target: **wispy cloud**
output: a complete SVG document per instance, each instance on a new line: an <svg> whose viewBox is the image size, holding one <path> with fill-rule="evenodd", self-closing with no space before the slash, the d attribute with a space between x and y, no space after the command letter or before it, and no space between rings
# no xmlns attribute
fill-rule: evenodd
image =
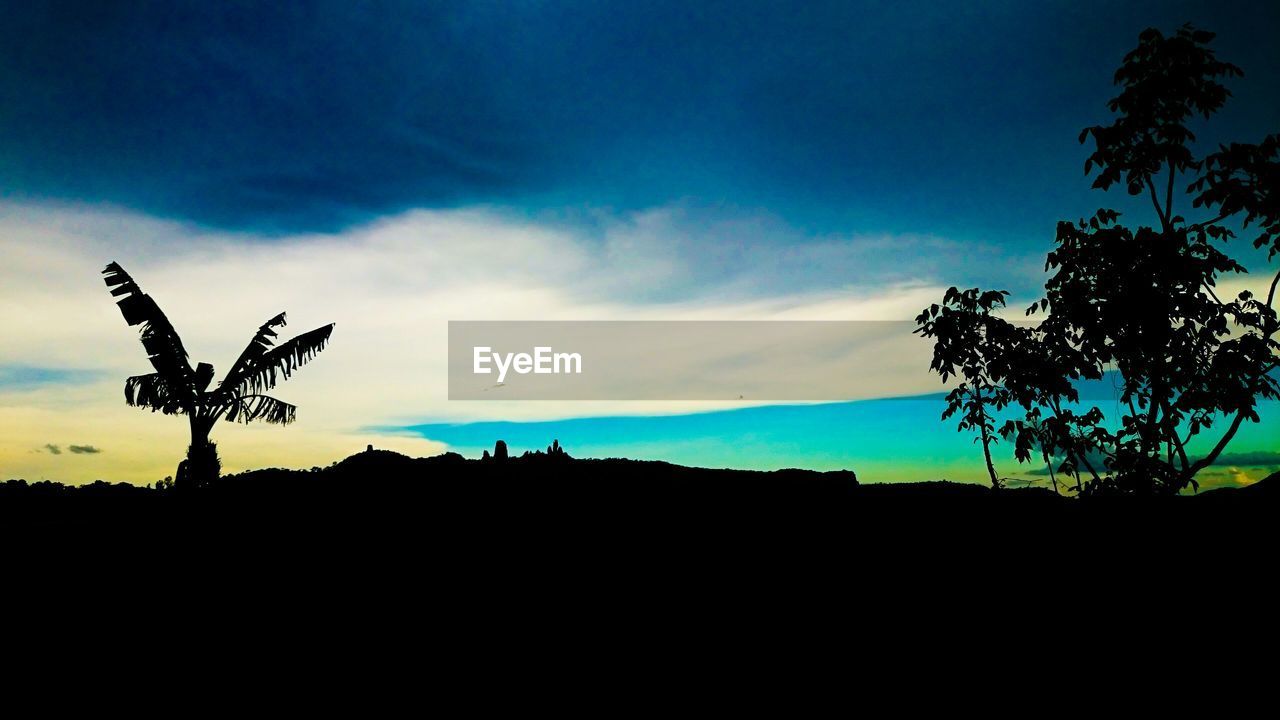
<svg viewBox="0 0 1280 720"><path fill-rule="evenodd" d="M88 382L94 379L96 375L95 371L14 364L10 365L0 364L0 390L30 389L52 384L70 384Z"/></svg>
<svg viewBox="0 0 1280 720"><path fill-rule="evenodd" d="M71 444L66 446L66 450L73 454L79 455L90 454L98 454L103 452L101 448L93 445L85 445ZM63 445L51 443L46 443L38 450L53 455L61 455L63 452Z"/></svg>

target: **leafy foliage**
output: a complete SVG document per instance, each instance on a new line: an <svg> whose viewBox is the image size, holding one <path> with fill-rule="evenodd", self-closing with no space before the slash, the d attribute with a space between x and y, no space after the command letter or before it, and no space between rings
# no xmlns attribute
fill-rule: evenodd
<svg viewBox="0 0 1280 720"><path fill-rule="evenodd" d="M1256 248L1268 247L1268 257L1273 257L1280 252L1280 135L1271 134L1258 145L1234 143L1220 147L1219 152L1209 155L1204 161L1205 173L1191 184L1187 191L1200 193L1193 199L1193 207L1218 208L1222 218L1244 213L1243 227L1255 225L1260 233L1253 243ZM1230 237L1230 232L1224 234L1225 229L1219 228L1219 237Z"/></svg>
<svg viewBox="0 0 1280 720"><path fill-rule="evenodd" d="M1217 80L1243 75L1238 67L1218 60L1208 45L1215 34L1186 25L1170 38L1151 27L1140 34L1138 47L1126 55L1113 80L1124 89L1108 103L1108 108L1119 116L1111 125L1086 128L1079 137L1082 143L1091 135L1095 141L1095 151L1085 162L1086 175L1096 166L1100 171L1092 186L1105 190L1115 183L1123 182L1132 196L1149 189L1155 192L1152 180L1167 165L1180 172L1199 167L1186 144L1196 139L1185 123L1197 114L1207 119L1224 105L1231 92Z"/></svg>
<svg viewBox="0 0 1280 720"><path fill-rule="evenodd" d="M169 386L164 376L158 373L150 374L126 378L125 389L125 398L127 405L146 408L154 412L159 411L165 414L182 414L187 411L177 402L179 394Z"/></svg>
<svg viewBox="0 0 1280 720"><path fill-rule="evenodd" d="M1010 403L1012 393L1000 383L1014 348L1020 341L1019 330L1006 321L992 315L992 311L1004 305L1007 293L1002 291L983 292L976 288L961 291L954 287L947 291L942 303L929 306L917 317L918 333L935 341L931 370L939 373L944 381L953 376L963 379L947 396L943 420L958 416L958 431L973 430L979 434L975 441L981 441L993 488L1001 484L991 459L990 446L996 442L993 411L999 411Z"/></svg>
<svg viewBox="0 0 1280 720"><path fill-rule="evenodd" d="M298 336L274 348L276 329L286 324L284 312L262 324L225 378L212 390L208 390L214 376L214 366L200 362L193 371L179 335L154 300L142 290L121 266L112 261L102 273L128 325L141 325L140 337L156 372L127 378L124 389L126 404L155 412L186 415L190 421L193 442L178 473L179 483L199 487L218 475L220 465L214 444L208 441L209 432L220 418L247 423L257 421L285 425L296 420L296 406L262 394L319 353L328 343L334 324L326 325Z"/></svg>
<svg viewBox="0 0 1280 720"><path fill-rule="evenodd" d="M238 374L228 376L222 385L234 393L258 393L273 388L279 380L289 378L293 371L313 358L326 346L334 326L330 324L302 334L247 361ZM278 324L283 325L283 313Z"/></svg>
<svg viewBox="0 0 1280 720"><path fill-rule="evenodd" d="M193 371L188 362L188 355L177 332L152 298L144 293L128 273L118 263L112 262L103 271L105 283L114 297L118 297L117 304L128 325L132 326L141 325L140 338L149 359L158 374L168 379L170 383L169 388L189 412L195 400L192 390L195 380Z"/></svg>
<svg viewBox="0 0 1280 720"><path fill-rule="evenodd" d="M1241 75L1239 68L1218 60L1208 46L1214 35L1186 25L1170 38L1153 29L1146 30L1115 76L1123 91L1108 104L1117 117L1111 125L1086 128L1079 139L1094 138L1095 150L1085 162L1085 174L1098 170L1093 187L1104 190L1119 182L1133 195L1148 193L1159 224L1132 228L1119 224L1120 213L1104 208L1077 222L1060 222L1044 268L1051 273L1043 296L1026 313L1045 316L1034 328L1004 328L988 319L938 321L948 309L981 316L1001 293L949 290L940 311L935 304L916 320L924 336L936 338L933 368L945 379L960 372L973 391L969 369L977 369L991 408L1019 404L1025 417L1004 423L999 434L1014 441L1017 460L1029 462L1037 445L1043 458L1063 457L1057 471L1075 475L1081 492L1168 493L1195 485L1195 474L1215 461L1244 421L1258 422L1257 402L1280 397L1273 371L1278 367L1277 316L1273 306L1280 273L1273 279L1265 302L1246 292L1224 302L1215 292L1220 277L1247 271L1221 248L1235 235L1223 222L1234 220L1260 229L1254 247L1269 247L1270 257L1280 251L1280 142L1273 134L1257 145L1220 145L1218 152L1197 160L1189 144L1196 139L1185 123L1194 115L1209 119L1231 95L1218 80ZM1108 370L1118 375L1122 410L1117 424L1108 425L1100 408L1081 409L1074 381L1101 378ZM1217 216L1191 225L1175 212L1175 187L1187 175L1191 208L1217 209ZM1207 455L1192 459L1187 444L1222 422L1227 427ZM985 441L990 425L970 422L961 429L978 429ZM947 417L969 406L955 404L949 395ZM1092 478L1081 486L1082 468Z"/></svg>

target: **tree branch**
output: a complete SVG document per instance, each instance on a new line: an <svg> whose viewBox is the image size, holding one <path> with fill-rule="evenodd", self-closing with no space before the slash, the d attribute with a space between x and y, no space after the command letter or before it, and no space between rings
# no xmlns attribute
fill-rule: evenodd
<svg viewBox="0 0 1280 720"><path fill-rule="evenodd" d="M1189 463L1188 457L1185 451L1185 442L1180 439L1176 427L1173 427L1168 434L1170 439L1170 445L1176 448L1184 472L1188 469ZM1172 417L1172 410L1166 400L1163 409L1166 418Z"/></svg>
<svg viewBox="0 0 1280 720"><path fill-rule="evenodd" d="M1171 228L1168 219L1162 211L1158 201L1157 194L1154 184L1148 175L1146 182L1150 192L1151 200L1161 222L1163 230L1167 232Z"/></svg>
<svg viewBox="0 0 1280 720"><path fill-rule="evenodd" d="M1188 227L1188 230L1196 231L1217 223L1231 216L1232 213L1223 213L1218 216L1210 220L1194 224Z"/></svg>
<svg viewBox="0 0 1280 720"><path fill-rule="evenodd" d="M1095 469L1084 454L1079 454L1078 458L1086 467L1096 482L1102 480Z"/></svg>
<svg viewBox="0 0 1280 720"><path fill-rule="evenodd" d="M1079 461L1074 465L1077 482L1076 487L1077 492L1081 489L1079 478L1079 462L1083 463L1092 475L1095 480L1100 481L1100 477L1082 453L1077 453L1075 447L1075 439L1067 423L1063 420L1060 401L1055 398L1051 398L1050 406L1053 411L1055 416L1066 430L1067 437L1070 442L1064 449L1069 454L1073 460Z"/></svg>
<svg viewBox="0 0 1280 720"><path fill-rule="evenodd" d="M1196 473L1213 463L1234 436L1244 419L1244 411L1240 410L1236 415L1230 427L1209 454L1194 463L1185 472L1187 479L1193 478Z"/></svg>

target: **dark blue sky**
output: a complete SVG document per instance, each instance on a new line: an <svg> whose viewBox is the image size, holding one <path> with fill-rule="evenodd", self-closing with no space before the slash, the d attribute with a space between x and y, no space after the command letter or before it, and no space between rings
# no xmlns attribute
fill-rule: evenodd
<svg viewBox="0 0 1280 720"><path fill-rule="evenodd" d="M1170 29L1188 19L1219 33L1218 52L1247 71L1217 129L1230 139L1253 140L1280 129L1278 5L1261 2L756 3L730 2L560 3L318 3L302 9L259 3L4 2L0 34L0 192L10 197L111 202L148 213L219 227L267 232L330 230L407 208L491 204L529 212L604 207L622 211L677 202L771 212L803 232L911 232L1012 243L1047 243L1055 219L1082 215L1109 201L1087 190L1077 132L1104 119L1112 71L1146 25Z"/></svg>

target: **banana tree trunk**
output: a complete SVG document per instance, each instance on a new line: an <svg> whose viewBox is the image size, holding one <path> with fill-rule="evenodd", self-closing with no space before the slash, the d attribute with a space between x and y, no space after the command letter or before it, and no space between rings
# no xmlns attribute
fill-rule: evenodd
<svg viewBox="0 0 1280 720"><path fill-rule="evenodd" d="M175 480L175 488L187 490L209 486L218 479L220 472L220 461L218 457L215 444L208 439L214 422L212 418L198 414L190 416L191 443L188 449L186 459L180 463Z"/></svg>

